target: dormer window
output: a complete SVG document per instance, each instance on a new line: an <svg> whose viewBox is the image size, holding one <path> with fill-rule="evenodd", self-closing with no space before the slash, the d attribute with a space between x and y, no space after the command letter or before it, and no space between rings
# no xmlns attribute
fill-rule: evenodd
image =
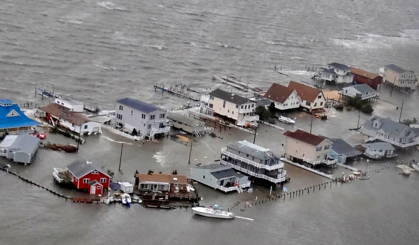
<svg viewBox="0 0 419 245"><path fill-rule="evenodd" d="M92 171L92 174L98 174L98 172L99 171L96 170Z"/></svg>

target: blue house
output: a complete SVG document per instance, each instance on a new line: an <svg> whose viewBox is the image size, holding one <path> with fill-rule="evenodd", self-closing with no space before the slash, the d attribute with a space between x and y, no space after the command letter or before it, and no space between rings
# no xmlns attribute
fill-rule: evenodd
<svg viewBox="0 0 419 245"><path fill-rule="evenodd" d="M0 99L0 130L5 131L13 132L24 131L29 130L31 127L39 125L39 123L27 117L20 109L19 105L14 103L7 99Z"/></svg>
<svg viewBox="0 0 419 245"><path fill-rule="evenodd" d="M343 140L338 138L329 138L329 139L332 143L330 157L337 160L339 164L340 163L346 163L346 161L355 159L356 158L363 154Z"/></svg>

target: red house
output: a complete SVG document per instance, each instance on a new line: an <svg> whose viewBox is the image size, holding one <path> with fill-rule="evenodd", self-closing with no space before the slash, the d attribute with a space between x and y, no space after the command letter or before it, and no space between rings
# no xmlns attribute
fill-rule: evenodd
<svg viewBox="0 0 419 245"><path fill-rule="evenodd" d="M71 182L79 189L89 190L89 194L96 194L98 195L103 193L103 188L108 189L110 182L110 176L102 171L101 169L94 165L90 162L85 160L77 160L67 166L67 170L71 176Z"/></svg>
<svg viewBox="0 0 419 245"><path fill-rule="evenodd" d="M382 83L382 77L376 74L357 68L351 67L351 72L354 76L354 81L359 84L361 83L366 84L373 88L373 89L377 90L378 86L378 85Z"/></svg>

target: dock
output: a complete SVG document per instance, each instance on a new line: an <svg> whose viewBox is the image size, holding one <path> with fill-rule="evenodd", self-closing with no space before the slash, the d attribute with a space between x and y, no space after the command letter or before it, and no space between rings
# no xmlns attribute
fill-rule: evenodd
<svg viewBox="0 0 419 245"><path fill-rule="evenodd" d="M246 92L251 91L258 94L262 94L264 91L261 89L242 82L237 80L235 77L229 76L219 76L213 75L213 81L217 81L221 83L229 85L235 88Z"/></svg>
<svg viewBox="0 0 419 245"><path fill-rule="evenodd" d="M280 160L282 161L298 167L314 173L329 179L333 180L336 178L332 175L326 174L322 172L316 170L305 166L291 161L285 158L281 158Z"/></svg>
<svg viewBox="0 0 419 245"><path fill-rule="evenodd" d="M174 95L178 97L194 101L200 101L200 98L194 97L187 94L184 94L174 90L175 89L170 88L168 89L163 86L161 86L157 84L154 85L154 88L156 93L157 89L161 90L163 95L163 92L166 92L172 95ZM195 92L194 90L193 92Z"/></svg>

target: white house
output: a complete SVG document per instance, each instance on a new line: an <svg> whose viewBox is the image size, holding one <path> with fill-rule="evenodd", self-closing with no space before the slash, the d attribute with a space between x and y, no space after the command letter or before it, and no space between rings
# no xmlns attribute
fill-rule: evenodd
<svg viewBox="0 0 419 245"><path fill-rule="evenodd" d="M391 64L384 67L383 82L392 84L402 90L408 91L413 90L415 90L418 82L417 78L413 71L406 70L393 64Z"/></svg>
<svg viewBox="0 0 419 245"><path fill-rule="evenodd" d="M226 192L235 191L242 192L242 188L250 187L250 182L248 179L248 177L235 171L229 166L222 165L218 164L210 164L196 167L190 169L190 173L191 179L216 189Z"/></svg>
<svg viewBox="0 0 419 245"><path fill-rule="evenodd" d="M375 101L378 97L378 93L368 85L366 84L359 84L357 85L350 86L348 87L344 87L339 93L343 100L347 100L348 97L353 98L357 96L360 96L362 100L367 100L371 102Z"/></svg>
<svg viewBox="0 0 419 245"><path fill-rule="evenodd" d="M57 103L52 103L39 109L43 112L43 117L50 123L53 125L58 125L76 133L85 134L102 133L101 128L102 124L91 119L87 117L83 114L78 112L70 111L70 109L61 105Z"/></svg>
<svg viewBox="0 0 419 245"><path fill-rule="evenodd" d="M166 110L160 108L135 99L129 98L125 98L117 101L116 110L116 121L118 124L123 126L124 131L130 134L137 135L144 137L154 138L157 135L164 135L169 133L170 129L169 122L167 118L167 114Z"/></svg>
<svg viewBox="0 0 419 245"><path fill-rule="evenodd" d="M367 157L375 159L388 158L396 157L398 155L394 153L395 149L390 143L382 142L376 142L378 143L361 144L365 151L364 152L364 153Z"/></svg>
<svg viewBox="0 0 419 245"><path fill-rule="evenodd" d="M362 133L365 139L365 142L373 142L377 140L389 143L396 146L403 148L419 145L419 135L415 131L415 130L404 124L392 121L390 118L382 118L378 116L373 116L371 119L366 121L361 127L359 131Z"/></svg>
<svg viewBox="0 0 419 245"><path fill-rule="evenodd" d="M291 81L288 86L288 88L295 90L302 101L302 103L300 103L301 107L306 109L311 112L314 111L319 110L323 110L326 101L324 95L322 91L313 87L307 86L307 85Z"/></svg>
<svg viewBox="0 0 419 245"><path fill-rule="evenodd" d="M235 94L218 89L217 89L209 93L208 108L210 110L215 114L220 116L225 119L233 122L239 126L257 126L257 121L259 120L259 116L255 114L256 102Z"/></svg>
<svg viewBox="0 0 419 245"><path fill-rule="evenodd" d="M60 98L55 98L55 103L62 106L67 108L71 111L78 112L83 112L84 110L84 104L81 102L68 97L58 97Z"/></svg>
<svg viewBox="0 0 419 245"><path fill-rule="evenodd" d="M221 150L221 159L220 164L227 165L238 171L250 176L255 179L266 181L272 184L279 184L286 181L286 170L284 170L284 163L268 149L251 143L246 141L231 142Z"/></svg>
<svg viewBox="0 0 419 245"><path fill-rule="evenodd" d="M285 110L299 108L301 104L302 100L301 99L298 95L295 89L289 88L276 83L273 83L269 89L264 96L265 98L270 100L270 101L274 102L275 106L276 109L281 110Z"/></svg>
<svg viewBox="0 0 419 245"><path fill-rule="evenodd" d="M40 140L36 137L25 134L20 135L7 135L0 144L0 155L12 160L15 162L27 164L31 163L31 162L39 147L39 142Z"/></svg>
<svg viewBox="0 0 419 245"><path fill-rule="evenodd" d="M338 84L349 84L353 82L353 78L354 76L351 72L351 68L343 64L337 63L330 63L327 68L323 68L320 72L320 76L323 81L327 81L334 82Z"/></svg>

